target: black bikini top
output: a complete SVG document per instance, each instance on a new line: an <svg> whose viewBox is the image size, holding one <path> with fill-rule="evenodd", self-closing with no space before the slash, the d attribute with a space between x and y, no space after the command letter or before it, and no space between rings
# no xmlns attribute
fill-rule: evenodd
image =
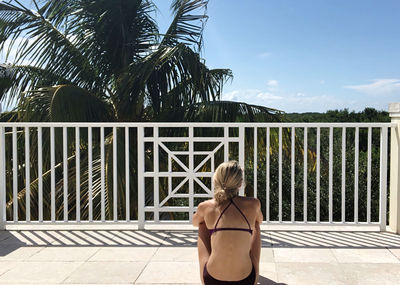
<svg viewBox="0 0 400 285"><path fill-rule="evenodd" d="M230 202L228 206L223 210L218 219L215 225L214 229L210 229L209 231L211 236L214 232L218 231L225 230L233 230L246 231L250 233L252 236L252 230L250 225L247 219L240 209L239 208L233 201L233 199L230 199ZM221 217L225 211L232 203L239 211L246 221L249 227L248 229L242 228L225 227L221 228L217 228L218 223Z"/></svg>

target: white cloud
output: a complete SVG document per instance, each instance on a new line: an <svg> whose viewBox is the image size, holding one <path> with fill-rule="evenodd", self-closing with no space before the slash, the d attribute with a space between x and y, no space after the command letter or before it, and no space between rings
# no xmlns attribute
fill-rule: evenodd
<svg viewBox="0 0 400 285"><path fill-rule="evenodd" d="M270 87L275 88L273 87L277 87L279 86L279 82L276 80L268 80L267 85Z"/></svg>
<svg viewBox="0 0 400 285"><path fill-rule="evenodd" d="M359 85L354 85L344 86L344 88L351 89L359 92L362 93L373 96L387 96L394 95L394 93L400 93L400 79L374 79L371 84Z"/></svg>
<svg viewBox="0 0 400 285"><path fill-rule="evenodd" d="M239 90L235 90L227 93L222 94L222 100L234 101L238 101L238 96L240 93L240 91Z"/></svg>
<svg viewBox="0 0 400 285"><path fill-rule="evenodd" d="M281 96L275 95L269 92L261 92L257 94L257 98L264 100L280 100L285 99Z"/></svg>
<svg viewBox="0 0 400 285"><path fill-rule="evenodd" d="M222 95L223 100L230 100L269 107L281 110L289 113L292 112L324 112L333 109L342 109L346 108L353 109L361 109L356 105L360 102L351 97L342 98L326 94L318 95L310 95L304 92L298 92L292 93L282 90L278 90L275 92L270 92L269 90L247 89L243 90L234 90Z"/></svg>

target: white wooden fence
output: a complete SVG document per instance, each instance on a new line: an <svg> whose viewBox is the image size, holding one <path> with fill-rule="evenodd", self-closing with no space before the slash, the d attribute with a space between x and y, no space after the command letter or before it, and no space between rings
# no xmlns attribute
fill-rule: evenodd
<svg viewBox="0 0 400 285"><path fill-rule="evenodd" d="M65 225L121 223L136 224L141 228L148 224L177 223L190 223L199 202L212 197L212 174L220 162L235 158L245 169L247 188L240 188L240 194L259 198L263 204L264 224L317 225L370 225L385 230L387 222L387 211L388 137L390 128L398 128L394 123L0 123L0 226L31 224L54 224ZM360 144L360 134L366 137L365 145Z"/></svg>

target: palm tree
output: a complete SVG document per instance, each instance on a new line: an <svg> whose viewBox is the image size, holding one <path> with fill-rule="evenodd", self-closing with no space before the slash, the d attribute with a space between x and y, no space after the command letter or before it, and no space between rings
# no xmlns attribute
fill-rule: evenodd
<svg viewBox="0 0 400 285"><path fill-rule="evenodd" d="M8 44L7 54L16 49L15 61L5 66L6 70L0 81L0 99L9 104L17 100L17 106L10 112L2 114L0 121L90 122L99 121L115 122L162 121L253 121L257 120L272 121L280 120L280 112L270 108L220 100L224 84L233 77L230 69L208 69L200 55L203 43L202 34L207 17L206 12L208 0L173 0L171 7L173 19L167 31L162 35L153 16L156 8L151 0L122 0L118 1L100 0L32 0L33 9L16 0L0 2L0 48L4 50ZM114 139L111 131L106 129L106 160L107 192L112 190L112 144ZM82 197L87 197L88 188L85 182L87 178L87 133L82 133L81 142ZM57 199L62 199L63 188L61 163L56 164L56 187ZM69 179L74 181L75 153L71 142L68 153ZM118 182L123 181L124 158L123 145L118 145ZM123 183L118 183L118 209L122 209L125 201ZM106 197L106 208L110 218L112 214L112 195L110 191ZM93 182L93 199L100 199L100 183ZM93 168L99 170L100 165L99 152L93 151ZM133 144L129 156L132 162L137 160L136 148ZM44 169L49 169L50 154L43 154ZM24 209L24 189L19 190L20 209ZM45 172L44 194L50 195L49 182ZM37 179L33 179L31 187L33 196L37 195ZM32 149L37 149L36 138L37 134L32 132ZM56 151L56 162L62 161L62 150ZM136 168L130 168L130 175L136 180ZM32 163L31 173L37 173L37 163ZM73 213L74 205L72 194L69 210ZM132 208L132 218L136 217L138 209ZM21 173L19 185L23 185L24 177ZM131 195L132 202L136 205L136 195ZM98 142L99 133L95 133L93 139ZM99 218L100 212L95 210L94 218ZM135 131L131 130L129 136L136 137ZM44 148L49 145L49 141L44 139ZM56 134L56 140L61 140L61 134ZM92 150L99 149L95 141ZM100 179L97 171L93 179ZM84 199L82 203L86 206L88 201ZM48 135L44 129L44 138ZM133 185L131 191L137 191ZM62 213L62 204L58 210Z"/></svg>

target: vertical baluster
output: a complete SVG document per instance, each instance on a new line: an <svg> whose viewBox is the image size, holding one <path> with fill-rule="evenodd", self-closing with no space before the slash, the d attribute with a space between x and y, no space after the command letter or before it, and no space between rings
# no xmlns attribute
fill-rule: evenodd
<svg viewBox="0 0 400 285"><path fill-rule="evenodd" d="M68 166L67 161L68 157L67 138L67 128L63 126L63 184L64 192L63 190L64 217L64 222L68 221Z"/></svg>
<svg viewBox="0 0 400 285"><path fill-rule="evenodd" d="M30 198L31 194L30 187L30 146L29 131L29 127L25 127L25 171L26 181L25 185L26 189L26 220L28 223L31 219L30 204Z"/></svg>
<svg viewBox="0 0 400 285"><path fill-rule="evenodd" d="M117 221L118 217L117 216L117 170L117 131L116 127L113 127L113 220L116 221Z"/></svg>
<svg viewBox="0 0 400 285"><path fill-rule="evenodd" d="M224 127L224 161L228 161L229 159L229 129L228 127Z"/></svg>
<svg viewBox="0 0 400 285"><path fill-rule="evenodd" d="M329 222L332 223L333 219L333 127L330 127L329 138Z"/></svg>
<svg viewBox="0 0 400 285"><path fill-rule="evenodd" d="M291 129L291 222L293 223L295 220L295 129L293 126Z"/></svg>
<svg viewBox="0 0 400 285"><path fill-rule="evenodd" d="M282 127L279 127L279 162L278 171L279 179L278 177L279 189L279 203L278 201L279 207L279 214L278 212L279 218L279 222L282 222Z"/></svg>
<svg viewBox="0 0 400 285"><path fill-rule="evenodd" d="M194 168L194 144L193 139L194 135L194 131L193 127L189 127L189 170L193 170ZM189 178L189 220L192 221L193 214L194 210L194 180L193 176ZM158 160L157 163L158 165Z"/></svg>
<svg viewBox="0 0 400 285"><path fill-rule="evenodd" d="M159 175L158 177L159 169L159 142L158 138L159 134L159 129L156 125L153 132L154 137L153 148L153 154L154 176L153 192L154 196L154 220L155 222L159 222ZM191 154L189 149L189 159L190 161ZM191 212L192 213L193 212L189 211L189 216ZM189 144L189 148L190 148L190 142ZM189 136L190 138L190 133Z"/></svg>
<svg viewBox="0 0 400 285"><path fill-rule="evenodd" d="M254 188L254 197L257 198L257 185L258 187L257 180L257 166L258 168L257 161L257 127L254 127L254 132L253 147L254 169L254 183L253 181Z"/></svg>
<svg viewBox="0 0 400 285"><path fill-rule="evenodd" d="M138 150L137 148L138 157L137 162L138 160L138 229L144 229L145 215L144 210L145 204L145 200L144 196L145 192L145 179L143 173L144 175L144 162L145 164L144 157L144 140L143 142L144 134L144 127L138 125L137 130L138 128L137 142Z"/></svg>
<svg viewBox="0 0 400 285"><path fill-rule="evenodd" d="M345 210L346 212L345 205L345 200L346 180L346 127L343 127L342 130L342 170L341 168L342 174L342 183L341 192L342 196L341 199L342 207L341 205L342 215L342 219L341 217L342 223L345 223Z"/></svg>
<svg viewBox="0 0 400 285"><path fill-rule="evenodd" d="M93 148L92 144L93 140L92 135L92 127L88 127L88 197L89 207L88 209L89 213L88 218L91 223L93 220L93 173L92 169L93 157L92 152Z"/></svg>
<svg viewBox="0 0 400 285"><path fill-rule="evenodd" d="M5 142L5 127L0 127L0 230L1 230L5 228L6 218L6 169Z"/></svg>
<svg viewBox="0 0 400 285"><path fill-rule="evenodd" d="M380 195L379 196L379 215L380 231L386 231L387 203L387 171L388 149L388 128L382 126L380 136L380 172L379 179L380 183L379 188Z"/></svg>
<svg viewBox="0 0 400 285"><path fill-rule="evenodd" d="M79 222L80 220L80 131L79 127L75 127L75 143L76 163L76 221Z"/></svg>
<svg viewBox="0 0 400 285"><path fill-rule="evenodd" d="M54 132L54 127L50 127L50 157L51 179L51 221L55 223L55 151Z"/></svg>
<svg viewBox="0 0 400 285"><path fill-rule="evenodd" d="M270 220L270 127L267 127L266 136L266 221L269 222Z"/></svg>
<svg viewBox="0 0 400 285"><path fill-rule="evenodd" d="M126 189L126 221L130 221L130 176L129 169L130 171L129 164L129 154L130 156L129 149L129 127L125 127L125 169Z"/></svg>
<svg viewBox="0 0 400 285"><path fill-rule="evenodd" d="M303 174L304 179L303 186L304 195L303 200L303 205L304 209L303 216L304 222L307 222L307 178L308 172L307 163L308 147L307 136L308 128L306 127L304 127L304 165Z"/></svg>
<svg viewBox="0 0 400 285"><path fill-rule="evenodd" d="M359 172L359 127L356 127L355 130L355 159L354 184L354 193L355 191L354 198L354 222L357 223L358 223L358 190L359 184L358 186Z"/></svg>
<svg viewBox="0 0 400 285"><path fill-rule="evenodd" d="M43 176L42 178L43 172L43 165L42 144L42 127L38 127L38 203L39 209L38 218L39 222L43 222Z"/></svg>
<svg viewBox="0 0 400 285"><path fill-rule="evenodd" d="M104 127L101 127L100 130L100 151L101 169L100 173L101 177L101 221L104 222L105 222L105 173L104 148Z"/></svg>
<svg viewBox="0 0 400 285"><path fill-rule="evenodd" d="M371 154L372 132L372 130L370 126L368 129L368 144L367 149L368 147L367 154L367 223L370 223L371 221L371 159L372 161Z"/></svg>
<svg viewBox="0 0 400 285"><path fill-rule="evenodd" d="M239 163L243 169L243 177L245 177L245 160L244 162L245 156L245 131L244 127L239 127ZM244 195L244 186L243 184L239 191L240 196L241 195Z"/></svg>
<svg viewBox="0 0 400 285"><path fill-rule="evenodd" d="M320 127L317 127L317 141L316 160L317 158L316 165L316 219L317 223L320 223Z"/></svg>
<svg viewBox="0 0 400 285"><path fill-rule="evenodd" d="M170 194L173 189L172 188L172 177L170 174L168 177L168 195ZM170 153L168 153L168 172L171 173L172 173L172 159Z"/></svg>
<svg viewBox="0 0 400 285"><path fill-rule="evenodd" d="M13 157L13 218L14 222L18 222L18 202L17 198L18 194L18 178L17 173L18 169L17 162L17 132L16 127L12 127L12 139L13 149L12 153Z"/></svg>

